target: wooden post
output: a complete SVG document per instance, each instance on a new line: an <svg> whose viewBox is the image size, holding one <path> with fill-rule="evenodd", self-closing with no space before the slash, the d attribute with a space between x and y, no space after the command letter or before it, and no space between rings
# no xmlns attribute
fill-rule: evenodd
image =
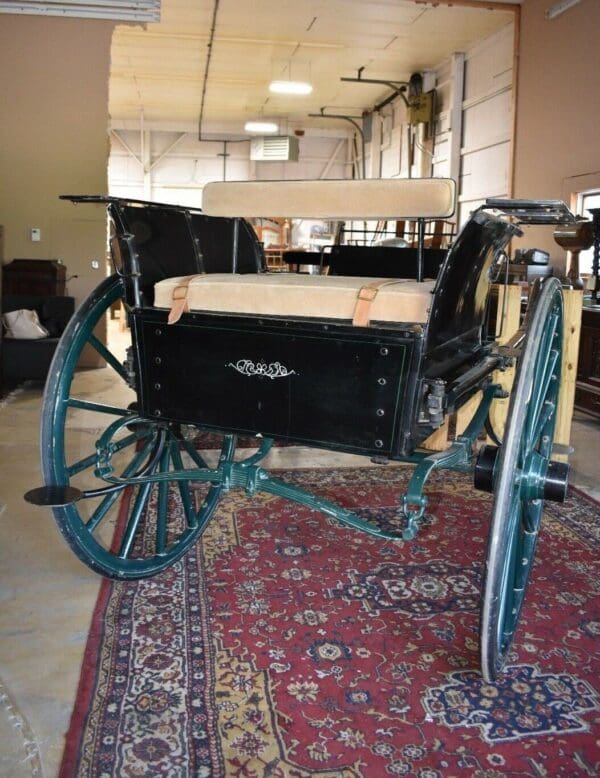
<svg viewBox="0 0 600 778"><path fill-rule="evenodd" d="M553 459L560 461L568 461L568 451L575 394L580 335L583 298L583 291L576 289L563 289L564 313L563 348L561 368L561 380L554 440L555 444L564 447L564 453L553 454Z"/></svg>
<svg viewBox="0 0 600 778"><path fill-rule="evenodd" d="M498 345L503 345L519 330L521 307L521 285L511 285L506 287L506 301L504 305L504 286L498 286L498 311L496 333ZM491 425L498 438L502 441L508 410L509 398L495 400L490 409L490 419ZM514 366L502 371L496 370L493 375L493 381L500 384L505 391L510 391L514 378L515 370ZM502 321L502 313L504 307L504 321Z"/></svg>
<svg viewBox="0 0 600 778"><path fill-rule="evenodd" d="M442 451L449 447L450 443L448 439L448 419L447 416L442 425L423 442L420 447L421 447L430 451Z"/></svg>

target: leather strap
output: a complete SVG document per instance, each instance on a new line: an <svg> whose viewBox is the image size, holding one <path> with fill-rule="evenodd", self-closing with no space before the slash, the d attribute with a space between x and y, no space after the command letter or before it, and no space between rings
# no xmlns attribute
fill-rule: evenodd
<svg viewBox="0 0 600 778"><path fill-rule="evenodd" d="M172 324L176 323L184 312L189 312L188 298L189 284L196 278L201 277L202 273L181 278L180 282L174 289L172 295L172 305L168 317L168 324Z"/></svg>
<svg viewBox="0 0 600 778"><path fill-rule="evenodd" d="M353 326L368 327L370 323L370 312L371 306L379 291L382 287L394 284L405 283L405 280L392 279L385 279L378 281L374 281L369 284L362 287L358 293L352 322Z"/></svg>

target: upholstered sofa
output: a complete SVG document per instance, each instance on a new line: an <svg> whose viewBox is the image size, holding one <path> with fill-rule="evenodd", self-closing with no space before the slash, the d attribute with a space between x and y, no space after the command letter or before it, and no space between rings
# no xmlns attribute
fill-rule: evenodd
<svg viewBox="0 0 600 778"><path fill-rule="evenodd" d="M62 333L74 312L74 297L64 296L5 295L2 299L2 313L23 309L36 310L41 324L49 331L48 337L37 339L18 339L3 337L2 344L2 370L3 384L5 388L15 385L25 380L45 380L55 351Z"/></svg>

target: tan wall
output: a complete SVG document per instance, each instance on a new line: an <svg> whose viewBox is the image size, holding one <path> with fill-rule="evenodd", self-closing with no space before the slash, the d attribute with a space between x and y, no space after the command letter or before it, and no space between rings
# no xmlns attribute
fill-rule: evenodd
<svg viewBox="0 0 600 778"><path fill-rule="evenodd" d="M108 82L111 39L114 23L104 21L3 15L0 25L0 89L3 104L0 125L0 224L4 225L4 262L16 258L61 258L67 267L67 276L79 275L67 284L78 305L105 275L106 219L102 206L76 206L58 200L59 194L80 193L103 193L107 191L108 126ZM37 243L30 240L30 228L41 227L42 241ZM93 270L90 263L95 259L100 261L100 269Z"/></svg>
<svg viewBox="0 0 600 778"><path fill-rule="evenodd" d="M554 3L549 0L524 0L521 13L521 36L517 106L517 122L515 142L515 177L514 196L519 197L568 199L573 190L600 185L600 46L598 42L600 27L600 1L584 0L553 20L545 20L544 11ZM565 254L556 246L548 229L528 228L526 243L550 251L553 264L562 265Z"/></svg>

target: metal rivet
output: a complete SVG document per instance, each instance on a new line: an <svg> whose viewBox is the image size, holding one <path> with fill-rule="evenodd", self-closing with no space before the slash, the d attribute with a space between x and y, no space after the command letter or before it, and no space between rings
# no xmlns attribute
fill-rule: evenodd
<svg viewBox="0 0 600 778"><path fill-rule="evenodd" d="M379 439L375 440L374 444L376 448L382 448L383 446L383 441Z"/></svg>
<svg viewBox="0 0 600 778"><path fill-rule="evenodd" d="M157 382L157 383L154 384L154 389L156 390L160 390L162 388L161 384Z"/></svg>
<svg viewBox="0 0 600 778"><path fill-rule="evenodd" d="M154 361L156 365L160 365L162 361L162 360L159 356L155 357Z"/></svg>
<svg viewBox="0 0 600 778"><path fill-rule="evenodd" d="M381 377L378 380L378 384L382 386L384 386L387 384L387 380L385 378Z"/></svg>
<svg viewBox="0 0 600 778"><path fill-rule="evenodd" d="M380 408L378 410L377 408L376 414L378 417L382 417L386 414L385 413L384 409Z"/></svg>
<svg viewBox="0 0 600 778"><path fill-rule="evenodd" d="M161 410L157 409L154 411L154 415L158 417L160 417L162 414Z"/></svg>
<svg viewBox="0 0 600 778"><path fill-rule="evenodd" d="M159 328L158 327L155 331L155 334L158 336L162 335L162 330Z"/></svg>
<svg viewBox="0 0 600 778"><path fill-rule="evenodd" d="M389 353L389 349L386 347L382 347L380 350L380 354L383 356L387 356Z"/></svg>

